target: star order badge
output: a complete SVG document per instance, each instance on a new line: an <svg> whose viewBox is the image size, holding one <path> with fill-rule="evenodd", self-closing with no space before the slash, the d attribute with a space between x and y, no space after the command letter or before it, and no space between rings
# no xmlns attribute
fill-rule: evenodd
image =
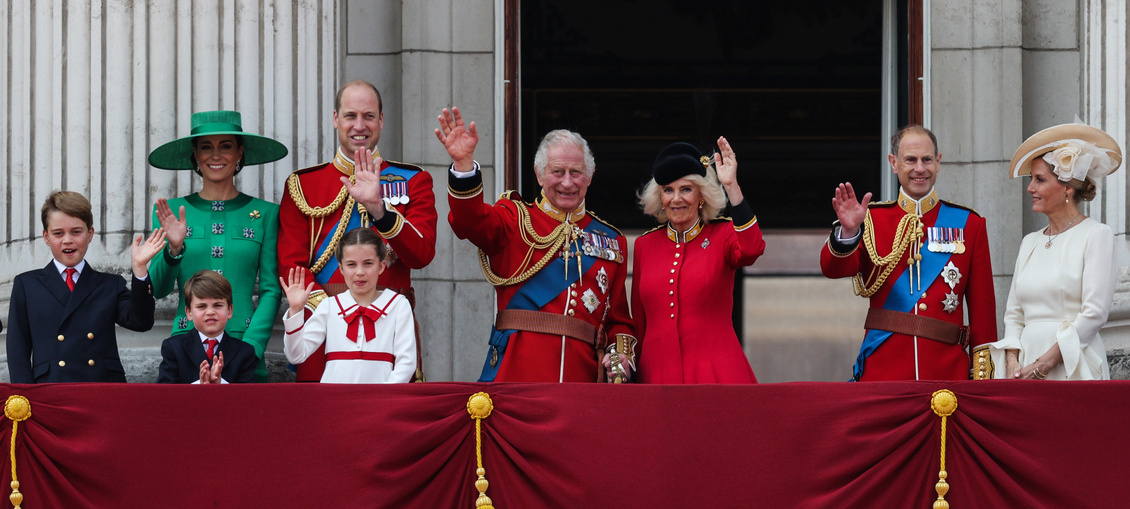
<svg viewBox="0 0 1130 509"><path fill-rule="evenodd" d="M943 310L948 313L955 311L959 302L958 296L952 292L947 293L943 302Z"/></svg>
<svg viewBox="0 0 1130 509"><path fill-rule="evenodd" d="M607 295L610 284L609 276L603 266L598 272L596 277L596 281L601 290L603 294Z"/></svg>
<svg viewBox="0 0 1130 509"><path fill-rule="evenodd" d="M943 269L941 274L944 280L951 289L954 289L961 279L962 275L957 267L956 267L951 260Z"/></svg>
<svg viewBox="0 0 1130 509"><path fill-rule="evenodd" d="M581 299L585 307L590 314L594 313L597 308L600 304L600 300L592 290L593 289L586 289Z"/></svg>

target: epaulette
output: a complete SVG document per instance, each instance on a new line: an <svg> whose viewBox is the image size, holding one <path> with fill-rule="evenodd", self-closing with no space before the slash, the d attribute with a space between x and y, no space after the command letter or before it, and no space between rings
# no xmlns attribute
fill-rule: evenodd
<svg viewBox="0 0 1130 509"><path fill-rule="evenodd" d="M425 170L421 167L413 164L396 161L389 160L385 160L388 164L404 169L421 172Z"/></svg>
<svg viewBox="0 0 1130 509"><path fill-rule="evenodd" d="M876 202L872 202L869 204L869 208L877 208L888 207L897 205L897 200L892 200L890 201Z"/></svg>
<svg viewBox="0 0 1130 509"><path fill-rule="evenodd" d="M291 173L296 175L321 169L329 165L333 165L332 161L330 162L322 163L318 165L313 166L297 170Z"/></svg>
<svg viewBox="0 0 1130 509"><path fill-rule="evenodd" d="M519 192L515 190L507 190L499 195L498 200L502 200L504 199L511 200L516 202L523 203L522 199ZM527 205L533 205L532 203Z"/></svg>
<svg viewBox="0 0 1130 509"><path fill-rule="evenodd" d="M593 217L593 219L608 227L613 230L619 235L623 235L621 231L606 221L600 218L594 213L590 210L586 210L586 213Z"/></svg>
<svg viewBox="0 0 1130 509"><path fill-rule="evenodd" d="M668 225L664 224L661 224L651 229L646 231L642 234L639 236L641 237L657 231L666 229Z"/></svg>
<svg viewBox="0 0 1130 509"><path fill-rule="evenodd" d="M732 218L728 216L718 216L708 221L709 223L732 222Z"/></svg>
<svg viewBox="0 0 1130 509"><path fill-rule="evenodd" d="M979 217L984 217L980 215L980 214L970 207L958 204L945 200L938 200L950 206L957 208L966 210Z"/></svg>

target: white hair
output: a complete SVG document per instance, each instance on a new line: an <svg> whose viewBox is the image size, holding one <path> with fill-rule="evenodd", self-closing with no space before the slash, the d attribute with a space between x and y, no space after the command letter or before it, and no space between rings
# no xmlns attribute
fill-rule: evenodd
<svg viewBox="0 0 1130 509"><path fill-rule="evenodd" d="M547 152L551 148L567 144L573 145L582 149L584 156L585 175L591 178L595 171L595 161L587 141L578 133L563 129L559 129L547 133L538 146L534 158L534 167L536 174L543 177L548 160Z"/></svg>

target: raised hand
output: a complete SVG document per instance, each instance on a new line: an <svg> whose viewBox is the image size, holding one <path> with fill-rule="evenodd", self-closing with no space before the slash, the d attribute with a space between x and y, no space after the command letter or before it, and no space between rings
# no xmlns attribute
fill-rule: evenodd
<svg viewBox="0 0 1130 509"><path fill-rule="evenodd" d="M465 125L463 118L457 107L453 107L449 110L444 108L441 116L437 116L440 126L435 132L437 138L444 146L452 160L456 171L469 171L473 169L474 159L473 155L479 139L475 122Z"/></svg>
<svg viewBox="0 0 1130 509"><path fill-rule="evenodd" d="M302 312L313 290L314 282L307 284L305 282L305 271L292 266L289 272L288 278L284 280L280 275L279 281L286 295L289 304L290 316L294 316Z"/></svg>
<svg viewBox="0 0 1130 509"><path fill-rule="evenodd" d="M385 212L380 176L380 170L383 160L378 156L374 162L372 150L366 148L359 148L354 155L354 168L355 184L346 177L339 178L349 193L354 199L365 207L374 220L379 220Z"/></svg>
<svg viewBox="0 0 1130 509"><path fill-rule="evenodd" d="M864 194L862 202L858 200L851 183L841 183L836 189L832 202L841 226L840 237L846 239L854 237L858 232L866 217L869 203L872 196L871 192Z"/></svg>
<svg viewBox="0 0 1130 509"><path fill-rule="evenodd" d="M139 278L145 277L148 272L147 267L150 260L163 249L166 243L165 238L166 234L163 228L156 228L147 240L142 241L143 236L139 233L135 238L131 248L131 267L135 276Z"/></svg>
<svg viewBox="0 0 1130 509"><path fill-rule="evenodd" d="M720 151L714 154L715 167L719 181L727 193L727 197L732 205L736 205L740 203L744 200L744 196L737 182L736 173L737 167L736 156L731 146L724 137L720 137L717 141Z"/></svg>
<svg viewBox="0 0 1130 509"><path fill-rule="evenodd" d="M179 216L171 210L167 200L162 197L157 200L156 206L157 218L161 227L166 231L166 237L170 250L170 254L177 256L183 251L184 241L187 235L186 210L184 206L179 207Z"/></svg>

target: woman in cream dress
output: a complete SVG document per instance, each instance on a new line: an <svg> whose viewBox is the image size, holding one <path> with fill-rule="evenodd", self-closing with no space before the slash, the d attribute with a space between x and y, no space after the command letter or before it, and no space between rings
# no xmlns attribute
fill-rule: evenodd
<svg viewBox="0 0 1130 509"><path fill-rule="evenodd" d="M996 378L1050 379L1065 380L1110 379L1105 347L1098 330L1106 323L1112 303L1115 281L1114 238L1111 228L1083 214L1080 203L1095 198L1095 180L1116 170L1121 162L1121 152L1116 142L1103 131L1083 124L1065 124L1043 130L1024 142L1012 158L1010 176L1030 174L1032 178L1027 190L1031 196L1033 211L1046 214L1049 223L1046 228L1028 234L1021 242L1004 318L1005 332L1001 340L986 346L995 368L990 370Z"/></svg>

